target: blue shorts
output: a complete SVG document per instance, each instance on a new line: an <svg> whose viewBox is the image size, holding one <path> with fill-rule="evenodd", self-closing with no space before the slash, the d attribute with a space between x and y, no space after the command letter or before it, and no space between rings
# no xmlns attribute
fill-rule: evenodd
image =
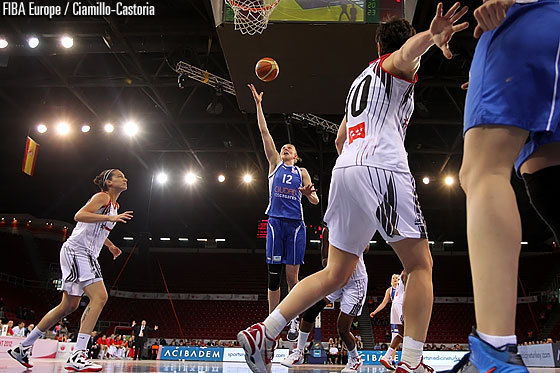
<svg viewBox="0 0 560 373"><path fill-rule="evenodd" d="M306 231L304 221L298 220L269 217L267 227L266 252L266 262L270 264L283 264L296 265L303 264L306 246Z"/></svg>
<svg viewBox="0 0 560 373"><path fill-rule="evenodd" d="M495 30L484 33L478 42L469 75L469 85L465 107L464 126L464 133L474 126L491 124L517 127L530 131L530 136L515 164L517 170L541 145L553 142L560 141L560 60L560 3L556 0L541 0L534 3L516 4L511 7L503 24Z"/></svg>

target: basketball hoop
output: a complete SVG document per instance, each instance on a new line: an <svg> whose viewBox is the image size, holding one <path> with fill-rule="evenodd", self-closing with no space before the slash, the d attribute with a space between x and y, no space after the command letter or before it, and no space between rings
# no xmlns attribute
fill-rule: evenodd
<svg viewBox="0 0 560 373"><path fill-rule="evenodd" d="M234 12L234 20L235 30L239 31L243 34L254 35L261 32L266 29L270 15L277 5L280 0L224 0L230 5Z"/></svg>

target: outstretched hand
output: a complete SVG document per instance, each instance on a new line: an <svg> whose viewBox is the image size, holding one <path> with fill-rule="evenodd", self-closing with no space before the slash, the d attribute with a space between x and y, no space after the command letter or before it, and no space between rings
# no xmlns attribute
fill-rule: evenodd
<svg viewBox="0 0 560 373"><path fill-rule="evenodd" d="M115 259L122 254L122 251L117 246L113 245L108 247L109 250L113 256L113 260L117 260Z"/></svg>
<svg viewBox="0 0 560 373"><path fill-rule="evenodd" d="M133 211L126 211L126 212L116 215L109 215L108 220L112 222L128 223L127 222L127 221L132 219L133 217Z"/></svg>
<svg viewBox="0 0 560 373"><path fill-rule="evenodd" d="M312 193L316 192L316 189L315 189L313 184L312 183L302 187L298 187L298 189L302 194L303 195L307 197L311 196Z"/></svg>
<svg viewBox="0 0 560 373"><path fill-rule="evenodd" d="M479 38L484 32L492 30L500 26L505 18L508 10L511 6L515 4L515 0L489 0L477 8L474 12L475 19L477 20L478 24L475 29L474 34L474 38Z"/></svg>
<svg viewBox="0 0 560 373"><path fill-rule="evenodd" d="M449 48L449 43L454 33L464 30L470 25L467 21L457 25L454 24L463 17L468 12L468 7L466 6L457 11L460 7L460 3L457 2L449 9L445 15L443 15L443 4L438 2L436 15L433 19L430 26L430 32L435 45L440 48L447 59L451 59L453 56Z"/></svg>
<svg viewBox="0 0 560 373"><path fill-rule="evenodd" d="M262 101L263 93L265 92L260 92L262 93L258 94L253 84L248 84L248 88L249 87L251 91L256 104L256 105L260 105Z"/></svg>

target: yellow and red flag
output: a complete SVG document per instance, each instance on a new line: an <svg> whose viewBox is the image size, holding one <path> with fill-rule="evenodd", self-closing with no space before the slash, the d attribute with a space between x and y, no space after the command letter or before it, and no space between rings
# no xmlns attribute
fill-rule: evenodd
<svg viewBox="0 0 560 373"><path fill-rule="evenodd" d="M33 175L34 170L37 157L39 148L39 144L29 137L27 137L25 152L23 160L22 169L23 172L31 176Z"/></svg>

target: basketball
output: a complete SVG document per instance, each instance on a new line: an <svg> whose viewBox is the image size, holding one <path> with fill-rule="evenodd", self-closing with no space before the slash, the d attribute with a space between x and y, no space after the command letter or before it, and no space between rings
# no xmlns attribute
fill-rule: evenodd
<svg viewBox="0 0 560 373"><path fill-rule="evenodd" d="M258 78L264 82L268 82L272 81L277 78L279 72L279 68L278 64L274 59L266 57L259 60L255 67L255 72Z"/></svg>

